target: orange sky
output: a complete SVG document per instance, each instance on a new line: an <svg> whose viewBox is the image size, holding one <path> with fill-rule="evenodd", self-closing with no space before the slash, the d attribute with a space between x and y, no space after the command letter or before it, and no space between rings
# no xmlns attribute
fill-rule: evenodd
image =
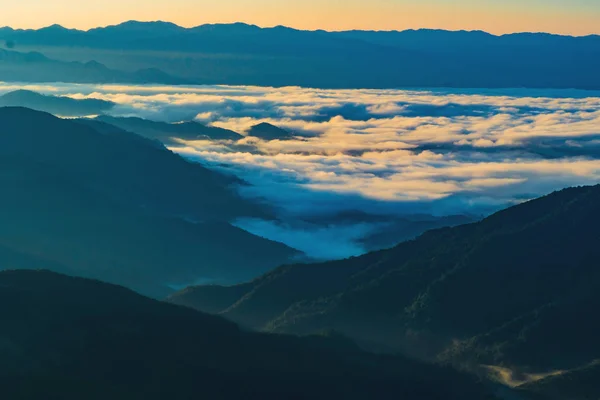
<svg viewBox="0 0 600 400"><path fill-rule="evenodd" d="M57 23L69 27L82 29L119 23L129 19L144 20L168 20L184 26L195 26L205 23L242 21L263 26L285 25L303 29L325 29L329 30L360 29L400 30L410 28L479 29L494 33L502 33L522 31L539 31L577 35L600 33L600 0L367 0L218 0L124 0L9 0L0 13L0 24L16 27L37 28Z"/></svg>

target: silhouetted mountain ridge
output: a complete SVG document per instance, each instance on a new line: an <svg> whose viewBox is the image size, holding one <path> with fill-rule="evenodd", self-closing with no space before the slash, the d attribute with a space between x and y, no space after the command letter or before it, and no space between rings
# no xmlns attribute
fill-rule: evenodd
<svg viewBox="0 0 600 400"><path fill-rule="evenodd" d="M414 30L400 31L346 31L342 32L304 31L280 26L265 28L244 24L216 24L185 28L162 22L147 23L131 21L119 25L85 31L54 29L48 31L14 30L7 28L0 30L0 39L43 51L49 47L66 47L83 55L94 54L93 49L126 52L129 65L135 64L140 68L159 68L172 76L178 76L197 83L248 84L271 86L298 85L312 87L347 88L436 87L512 87L600 89L600 79L595 73L600 67L600 36L573 37L540 33L521 33L497 36L479 31ZM149 67L149 58L135 53L149 50L165 53L163 57L157 54ZM108 65L118 62L115 56L105 55Z"/></svg>
<svg viewBox="0 0 600 400"><path fill-rule="evenodd" d="M176 143L175 139L188 140L237 140L243 138L243 136L230 130L216 127L207 126L195 121L191 121L179 123L169 123L156 121L152 121L133 117L126 118L122 117L114 117L103 115L96 118L98 120L138 134L153 139L158 140L164 143Z"/></svg>
<svg viewBox="0 0 600 400"><path fill-rule="evenodd" d="M152 83L169 84L187 84L193 81L173 76L157 68L150 68L142 66L136 71L131 72L112 69L103 64L93 60L84 63L75 61L62 61L49 58L39 52L22 52L11 50L0 49L0 72L4 81L32 82L58 82L81 83L119 83L142 84Z"/></svg>

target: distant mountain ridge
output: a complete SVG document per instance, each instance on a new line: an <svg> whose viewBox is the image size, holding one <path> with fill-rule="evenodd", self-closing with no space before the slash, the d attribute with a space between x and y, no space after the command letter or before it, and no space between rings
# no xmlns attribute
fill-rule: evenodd
<svg viewBox="0 0 600 400"><path fill-rule="evenodd" d="M349 88L432 87L512 87L600 89L600 79L595 72L600 68L600 35L578 37L536 33L520 33L497 36L478 31L410 30L402 31L304 31L280 26L264 28L246 24L209 24L187 29L167 22L144 22L130 21L122 24L85 31L71 30L56 26L35 30L0 29L0 39L15 43L16 47L25 46L44 52L48 47L68 47L81 53L78 59L87 59L91 49L129 52L129 64L134 63L141 69L148 66L148 59L134 53L148 50L165 53L164 57L155 58L151 67L160 69L173 76L179 76L192 82L232 84L250 84L276 86L295 85L314 87ZM104 55L106 65L118 64L117 56Z"/></svg>
<svg viewBox="0 0 600 400"><path fill-rule="evenodd" d="M142 66L136 71L125 71L109 68L105 65L93 60L85 62L63 61L52 59L39 52L24 52L2 49L0 47L0 72L3 81L24 82L58 82L81 83L119 83L142 84L154 83L167 84L189 84L191 81L173 76L159 69Z"/></svg>
<svg viewBox="0 0 600 400"><path fill-rule="evenodd" d="M0 27L0 35L12 32L31 34L38 32L59 34L72 33L85 33L96 35L109 31L119 31L142 32L148 29L152 29L158 34L187 31L217 30L223 28L235 28L239 31L246 32L260 30L290 30L302 32L337 33L343 34L362 33L403 34L411 34L424 33L428 34L449 33L459 35L476 34L482 37L512 37L520 35L536 35L550 37L579 38L599 38L600 34L578 35L568 35L545 32L517 32L496 35L482 30L453 30L424 28L416 29L412 28L401 30L366 30L362 29L344 30L327 30L321 29L309 30L299 29L282 25L267 27L242 22L228 23L208 23L190 27L184 27L171 22L158 20L152 21L129 20L118 24L103 26L84 30L64 27L60 23L37 29L29 29L13 28L9 26Z"/></svg>
<svg viewBox="0 0 600 400"><path fill-rule="evenodd" d="M112 102L98 99L75 99L67 97L53 96L44 95L28 90L18 90L0 95L0 106L25 107L65 117L87 116L101 114L112 109L116 104Z"/></svg>
<svg viewBox="0 0 600 400"><path fill-rule="evenodd" d="M170 123L153 121L132 117L113 117L105 115L101 115L95 119L118 127L167 144L171 144L178 143L177 139L186 141L201 140L240 140L243 136L231 130L215 127L207 126L195 121L190 121L179 123Z"/></svg>

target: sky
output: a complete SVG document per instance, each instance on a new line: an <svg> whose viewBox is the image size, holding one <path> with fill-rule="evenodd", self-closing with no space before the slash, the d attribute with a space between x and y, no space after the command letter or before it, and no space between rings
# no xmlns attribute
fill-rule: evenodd
<svg viewBox="0 0 600 400"><path fill-rule="evenodd" d="M39 28L57 23L70 28L84 29L115 24L129 20L153 21L164 20L188 27L209 23L245 22L263 26L283 25L303 29L345 30L350 29L399 30L414 28L425 28L483 30L497 34L528 31L545 32L574 35L600 34L600 0L368 0L219 0L114 0L0 0L3 6L0 15L0 26L9 26L17 28Z"/></svg>

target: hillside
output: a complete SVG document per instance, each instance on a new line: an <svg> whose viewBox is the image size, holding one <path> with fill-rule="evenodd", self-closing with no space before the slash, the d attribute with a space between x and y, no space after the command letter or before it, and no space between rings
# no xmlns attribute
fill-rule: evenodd
<svg viewBox="0 0 600 400"><path fill-rule="evenodd" d="M155 142L99 122L91 126L72 120L62 120L47 114L22 108L0 108L0 163L2 167L0 182L4 189L0 201L0 248L5 248L10 257L0 261L7 268L38 268L42 259L58 271L120 283L155 296L166 295L169 285L178 286L200 281L237 282L249 279L289 260L299 253L286 246L257 237L229 224L230 220L249 214L269 218L269 211L240 198L231 187L235 181L182 158Z"/></svg>
<svg viewBox="0 0 600 400"><path fill-rule="evenodd" d="M362 352L346 340L333 336L300 338L244 332L229 322L188 309L154 301L117 286L40 271L0 271L0 338L0 380L4 398L17 399L145 399L193 399L199 396L214 399L367 399L490 399L494 399L484 386L453 370L420 363L399 357L373 355Z"/></svg>
<svg viewBox="0 0 600 400"><path fill-rule="evenodd" d="M600 325L593 316L599 305L600 271L597 266L600 249L600 186L567 189L502 211L477 223L431 231L414 240L390 249L347 260L316 265L295 265L283 267L249 283L228 288L208 287L193 287L170 297L170 301L216 313L255 329L277 332L306 333L329 329L334 329L353 338L366 347L404 352L429 359L452 363L483 373L490 365L532 375L579 368L600 357L597 338L600 333Z"/></svg>

